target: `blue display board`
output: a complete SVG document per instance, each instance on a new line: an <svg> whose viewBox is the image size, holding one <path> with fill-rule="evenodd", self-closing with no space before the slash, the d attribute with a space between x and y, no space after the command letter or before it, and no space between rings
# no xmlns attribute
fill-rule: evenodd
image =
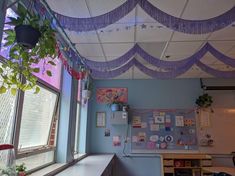
<svg viewBox="0 0 235 176"><path fill-rule="evenodd" d="M158 150L198 150L197 141L197 136L196 123L195 110L191 109L132 109L131 116L132 120L131 125L131 145L132 151L140 150L141 151L146 150L149 152L153 151L154 153Z"/></svg>

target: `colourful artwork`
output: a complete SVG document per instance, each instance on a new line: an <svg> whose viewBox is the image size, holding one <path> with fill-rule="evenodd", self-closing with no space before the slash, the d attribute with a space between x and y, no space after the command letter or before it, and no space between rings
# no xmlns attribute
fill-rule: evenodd
<svg viewBox="0 0 235 176"><path fill-rule="evenodd" d="M126 88L97 88L96 95L96 99L97 103L103 103L105 104L113 102L114 100L122 102L127 103L128 99L128 89Z"/></svg>

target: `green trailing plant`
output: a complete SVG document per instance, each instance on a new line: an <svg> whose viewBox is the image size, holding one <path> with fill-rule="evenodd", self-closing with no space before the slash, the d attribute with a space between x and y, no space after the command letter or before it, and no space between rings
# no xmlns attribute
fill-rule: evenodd
<svg viewBox="0 0 235 176"><path fill-rule="evenodd" d="M22 172L26 172L26 168L27 169L25 165L25 163L23 163L19 165L16 165L16 171L18 174Z"/></svg>
<svg viewBox="0 0 235 176"><path fill-rule="evenodd" d="M41 89L36 85L37 81L37 77L32 74L35 73L39 73L41 68L37 65L43 60L44 64L56 65L53 59L57 56L56 47L56 42L55 31L51 27L50 21L46 19L41 20L40 16L34 13L27 10L24 6L19 3L18 6L17 12L19 16L17 18L9 17L10 21L8 24L12 25L16 27L22 25L29 25L40 32L39 40L35 47L31 48L31 49L26 47L22 44L16 42L16 31L13 29L8 29L4 31L7 34L5 38L6 42L4 46L10 46L9 59L6 59L4 63L0 67L0 74L1 78L0 89L0 94L7 92L7 90L11 90L11 94L15 95L18 89L24 91L32 89L34 90L34 93L38 93ZM52 72L48 68L45 72L48 76L52 76ZM23 77L26 81L22 81Z"/></svg>
<svg viewBox="0 0 235 176"><path fill-rule="evenodd" d="M196 103L199 108L207 108L211 107L211 106L213 102L213 100L211 96L206 93L202 95L197 98Z"/></svg>

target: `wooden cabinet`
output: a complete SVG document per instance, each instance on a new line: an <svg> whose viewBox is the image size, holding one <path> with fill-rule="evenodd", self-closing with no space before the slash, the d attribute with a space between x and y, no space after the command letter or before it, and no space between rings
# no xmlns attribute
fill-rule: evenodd
<svg viewBox="0 0 235 176"><path fill-rule="evenodd" d="M162 155L163 159L163 164L164 176L208 176L211 174L203 172L202 167L208 167L212 166L212 160L211 156L204 154L164 154Z"/></svg>

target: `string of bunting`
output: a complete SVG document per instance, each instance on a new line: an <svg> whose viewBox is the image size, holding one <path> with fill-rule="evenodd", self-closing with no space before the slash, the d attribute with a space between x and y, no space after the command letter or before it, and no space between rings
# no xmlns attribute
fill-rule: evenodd
<svg viewBox="0 0 235 176"><path fill-rule="evenodd" d="M125 16L129 13L135 8L137 4L150 16L158 22L166 27L179 32L191 34L203 34L213 32L221 29L227 26L232 24L235 20L235 6L226 12L218 16L211 18L203 20L191 20L178 18L164 12L152 4L147 0L128 0L118 7L104 14L98 16L87 18L79 18L71 17L63 15L58 12L54 12L62 27L75 31L80 32L84 32L97 30L108 26L109 25L113 24Z"/></svg>
<svg viewBox="0 0 235 176"><path fill-rule="evenodd" d="M68 61L63 55L61 51L57 45L57 47L58 57L61 61L64 66L64 67L70 75L78 80L80 80L84 79L88 76L89 72L90 71L88 71L84 68L80 68L80 71L75 70L68 62Z"/></svg>

